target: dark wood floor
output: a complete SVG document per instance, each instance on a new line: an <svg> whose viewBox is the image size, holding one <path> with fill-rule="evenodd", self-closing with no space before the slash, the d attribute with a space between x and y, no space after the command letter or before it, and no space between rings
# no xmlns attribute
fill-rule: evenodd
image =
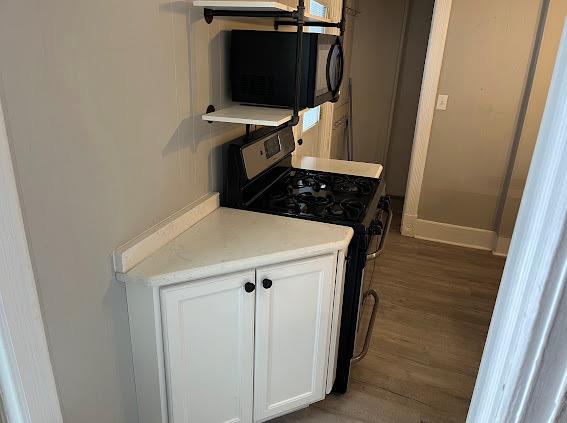
<svg viewBox="0 0 567 423"><path fill-rule="evenodd" d="M367 265L365 283L377 291L381 301L370 350L366 358L353 366L349 392L344 395L330 395L325 400L299 412L278 419L277 423L300 422L370 422L415 423L464 422L472 393L505 259L494 257L491 253L403 237L399 233L399 216L388 239L386 251L374 265ZM369 318L371 306L370 302L364 306L362 329Z"/></svg>

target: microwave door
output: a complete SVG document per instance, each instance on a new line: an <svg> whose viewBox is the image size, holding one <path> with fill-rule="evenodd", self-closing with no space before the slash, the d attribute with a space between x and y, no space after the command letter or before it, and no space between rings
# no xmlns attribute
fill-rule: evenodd
<svg viewBox="0 0 567 423"><path fill-rule="evenodd" d="M342 46L338 37L326 36L319 37L317 56L317 67L315 85L315 105L321 104L327 101L332 101L337 99L342 81L343 71L343 51Z"/></svg>
<svg viewBox="0 0 567 423"><path fill-rule="evenodd" d="M316 97L320 97L328 92L328 84L327 82L328 78L327 65L331 54L332 44L323 39L323 37L320 37L319 40L317 55L315 94Z"/></svg>

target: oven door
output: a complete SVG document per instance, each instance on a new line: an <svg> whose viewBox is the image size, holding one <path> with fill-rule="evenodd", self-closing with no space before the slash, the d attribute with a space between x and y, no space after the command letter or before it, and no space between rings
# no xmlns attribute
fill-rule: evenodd
<svg viewBox="0 0 567 423"><path fill-rule="evenodd" d="M307 105L311 108L329 101L337 101L339 97L344 71L344 57L342 44L339 37L330 35L320 34L317 38L317 52L314 88L314 95L313 102Z"/></svg>

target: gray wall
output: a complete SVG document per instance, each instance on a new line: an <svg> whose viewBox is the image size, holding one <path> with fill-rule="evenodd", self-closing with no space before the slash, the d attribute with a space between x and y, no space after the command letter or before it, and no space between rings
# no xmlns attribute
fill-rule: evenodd
<svg viewBox="0 0 567 423"><path fill-rule="evenodd" d="M418 107L425 60L426 56L434 4L435 0L411 0L406 29L404 50L401 65L398 92L394 111L389 149L386 164L386 177L388 194L398 196L405 195Z"/></svg>
<svg viewBox="0 0 567 423"><path fill-rule="evenodd" d="M514 227L529 169L533 152L535 146L551 80L553 70L567 12L567 0L551 0L549 6L540 52L536 67L536 71L525 120L514 165L509 189L506 199L498 235L505 237L511 237Z"/></svg>
<svg viewBox="0 0 567 423"><path fill-rule="evenodd" d="M540 1L528 0L454 0L452 8L438 93L449 95L448 111L437 111L434 116L418 214L421 219L489 230L495 230L495 216L509 157L521 97L526 78L540 7Z"/></svg>
<svg viewBox="0 0 567 423"><path fill-rule="evenodd" d="M113 280L110 255L114 248L220 184L220 155L216 146L242 132L242 126L210 125L200 119L209 102L219 106L226 93L225 36L219 34L228 21L217 20L209 27L201 18L203 9L194 9L186 2L83 0L54 0L47 2L4 0L0 4L0 93L8 130L51 355L65 423L136 422L137 417L125 293L123 286Z"/></svg>
<svg viewBox="0 0 567 423"><path fill-rule="evenodd" d="M384 163L385 156L390 107L394 93L394 83L397 65L397 58L402 32L404 9L404 1L382 0L359 0L358 7L361 13L357 16L354 30L351 72L353 83L354 142L354 160L367 162Z"/></svg>

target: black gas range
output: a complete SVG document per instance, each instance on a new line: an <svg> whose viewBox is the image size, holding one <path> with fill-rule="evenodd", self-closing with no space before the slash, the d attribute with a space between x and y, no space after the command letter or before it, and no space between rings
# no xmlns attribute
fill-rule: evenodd
<svg viewBox="0 0 567 423"><path fill-rule="evenodd" d="M385 195L385 183L380 179L293 168L291 164L291 154L296 146L291 128L285 126L278 128L263 128L227 144L223 155L227 171L222 200L224 206L348 226L353 227L354 235L348 250L342 311L336 376L333 392L346 393L351 362L360 360L366 354L378 305L378 296L373 290L363 292L363 275L367 260L376 258L382 252L392 217L389 199ZM355 344L361 306L364 298L374 296L374 307L366 335L362 352L354 357ZM375 251L368 251L375 238L377 247Z"/></svg>

